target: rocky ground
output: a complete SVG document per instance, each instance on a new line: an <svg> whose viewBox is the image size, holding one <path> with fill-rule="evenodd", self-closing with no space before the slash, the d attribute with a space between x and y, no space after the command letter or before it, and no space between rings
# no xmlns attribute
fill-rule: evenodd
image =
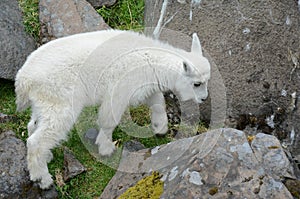
<svg viewBox="0 0 300 199"><path fill-rule="evenodd" d="M160 198L199 198L234 198L294 198L283 183L290 179L296 179L292 167L281 146L279 141L273 136L260 133L256 135L253 140L248 140L246 135L241 131L233 129L217 129L194 137L181 139L172 143L154 148L135 151L124 150L122 159L118 171L104 191L100 198L116 198L124 192L130 187L135 185L138 181L151 173L151 171L158 171L162 176L162 180L164 183L164 190Z"/></svg>
<svg viewBox="0 0 300 199"><path fill-rule="evenodd" d="M171 92L166 94L169 121L175 126L171 131L172 135L178 141L151 149L142 149L141 143L127 143L123 153L123 157L117 173L105 190L100 198L115 198L153 171L159 171L165 184L162 198L194 198L200 195L204 198L238 198L242 197L253 198L299 198L300 130L300 86L300 59L299 38L300 14L296 0L283 3L281 1L271 0L250 2L246 1L187 1L147 0L145 10L145 23L149 28L145 32L151 35L156 28L166 28L156 37L188 50L190 35L196 31L205 50L204 54L210 59L212 66L212 78L210 84L210 98L200 106L200 118L212 131L200 135L184 133L175 128L184 118L192 123L195 117L189 118L188 113L196 111L187 109L192 106L180 104ZM44 43L56 38L76 33L109 28L90 4L83 0L72 0L64 1L64 5L68 5L68 10L56 0L47 1L41 0L40 5L41 38L40 43ZM25 160L26 150L24 142L16 138L13 132L0 133L0 198L54 198L58 197L54 187L44 192L38 189L37 185L30 182ZM0 41L1 45L0 62L0 78L12 80L28 54L34 50L38 44L23 31L21 16L17 1L0 1L2 9L0 13ZM73 163L78 163L66 148L65 170L70 173L61 176L66 182L74 173L74 167L79 173L85 171L84 167ZM13 116L2 114L0 109L0 124L13 120ZM94 7L100 7L99 2L108 6L116 1L90 1Z"/></svg>
<svg viewBox="0 0 300 199"><path fill-rule="evenodd" d="M209 89L210 93L210 99L200 106L200 117L211 126L224 126L236 128L244 131L249 135L254 135L258 133L264 133L274 135L280 140L282 144L291 154L292 161L299 167L300 157L299 145L300 137L300 102L300 77L299 64L300 56L299 41L300 33L298 28L300 25L298 5L296 1L289 1L284 4L278 1L271 0L258 2L220 1L183 1L151 0L146 2L145 13L145 24L151 31L160 25L165 28L160 34L160 38L180 47L188 49L188 45L183 43L188 40L181 35L190 35L195 32L199 35L206 56L210 59L213 71Z"/></svg>

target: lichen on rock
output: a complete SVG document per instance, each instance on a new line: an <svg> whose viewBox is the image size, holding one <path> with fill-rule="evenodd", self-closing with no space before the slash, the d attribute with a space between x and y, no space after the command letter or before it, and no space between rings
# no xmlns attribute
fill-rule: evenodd
<svg viewBox="0 0 300 199"><path fill-rule="evenodd" d="M161 195L163 192L164 183L160 180L162 176L162 175L155 171L149 176L145 177L139 181L138 180L137 184L132 187L131 187L124 192L118 199L133 199L140 198L159 199Z"/></svg>

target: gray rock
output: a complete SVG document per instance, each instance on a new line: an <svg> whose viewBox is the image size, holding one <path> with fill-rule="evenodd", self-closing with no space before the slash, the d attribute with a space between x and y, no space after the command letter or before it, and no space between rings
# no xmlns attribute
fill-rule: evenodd
<svg viewBox="0 0 300 199"><path fill-rule="evenodd" d="M14 80L16 74L25 61L27 56L33 51L36 47L35 41L25 32L24 27L22 21L22 15L17 0L1 0L0 3L1 10L0 15L0 77L5 79Z"/></svg>
<svg viewBox="0 0 300 199"><path fill-rule="evenodd" d="M91 129L89 129L85 132L84 137L85 141L86 141L91 144L94 144L96 140L98 134L98 130L93 128Z"/></svg>
<svg viewBox="0 0 300 199"><path fill-rule="evenodd" d="M1 176L0 181L0 197L3 198L20 195L22 191L23 184L29 183L29 177L27 173L26 166L27 166L26 161L26 148L24 143L20 140L16 138L13 132L10 131L0 134L0 172Z"/></svg>
<svg viewBox="0 0 300 199"><path fill-rule="evenodd" d="M107 6L108 7L114 5L116 2L116 0L87 0L93 7L98 8L103 6Z"/></svg>
<svg viewBox="0 0 300 199"><path fill-rule="evenodd" d="M15 137L15 132L9 131L0 134L0 188L0 198L20 198L33 199L39 198L48 199L59 198L55 188L53 186L48 190L41 190L38 185L31 182L29 178L29 174L27 169L26 154L26 147L23 141Z"/></svg>
<svg viewBox="0 0 300 199"><path fill-rule="evenodd" d="M80 174L86 171L86 168L78 161L70 150L66 148L64 148L64 170L63 175L64 181L67 181Z"/></svg>
<svg viewBox="0 0 300 199"><path fill-rule="evenodd" d="M79 33L99 30L108 29L109 27L104 21L101 16L97 13L91 5L84 0L68 0L64 1L56 0L41 0L39 3L39 13L41 28L42 39L42 43L45 43L51 40L73 34Z"/></svg>
<svg viewBox="0 0 300 199"><path fill-rule="evenodd" d="M163 175L162 179L164 182L164 191L161 198L270 198L293 198L290 193L281 181L284 177L295 178L293 170L276 137L264 134L260 134L249 144L247 138L243 132L235 129L217 129L194 137L177 140L166 145L160 146L153 149L147 149L129 153L124 153L119 167L117 172L105 189L100 198L116 198L126 191L129 187L134 185L146 175L149 175L151 171L158 171Z"/></svg>
<svg viewBox="0 0 300 199"><path fill-rule="evenodd" d="M0 123L4 123L12 121L14 119L13 116L8 115L1 113L0 114Z"/></svg>
<svg viewBox="0 0 300 199"><path fill-rule="evenodd" d="M124 147L123 150L125 150L129 152L139 151L140 150L145 149L145 146L141 143L137 141L133 140L129 141L128 141L124 143Z"/></svg>
<svg viewBox="0 0 300 199"><path fill-rule="evenodd" d="M225 1L219 0L213 1L204 0L200 1L168 1L161 25L165 28L189 35L197 31L206 55L209 55L213 70L210 85L210 97L205 104L201 104L201 118L215 123L211 119L216 115L226 114L226 121L231 121L230 125L236 123L236 127L243 129L248 125L258 126L258 132L273 133L281 140L287 139L287 143L293 143L289 146L294 156L300 155L300 111L299 107L300 81L300 14L296 1L283 2L270 0L262 1ZM162 12L162 4L167 0L146 0L145 5L145 26L153 28L147 32L151 34L157 25ZM171 36L163 30L160 38L187 49L188 45L179 43L180 38ZM274 117L273 124L264 120L273 115ZM218 127L224 125L224 121L220 120ZM222 76L217 77L216 68ZM296 91L295 99L291 96ZM222 86L223 80L226 89ZM225 111L221 108L226 107Z"/></svg>

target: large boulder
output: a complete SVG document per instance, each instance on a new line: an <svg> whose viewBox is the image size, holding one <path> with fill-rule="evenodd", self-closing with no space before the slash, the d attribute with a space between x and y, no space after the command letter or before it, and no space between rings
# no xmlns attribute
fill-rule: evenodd
<svg viewBox="0 0 300 199"><path fill-rule="evenodd" d="M0 181L0 198L23 198L39 198L50 199L57 198L58 194L53 186L48 190L44 191L40 189L36 183L32 183L29 178L29 173L27 169L26 152L26 147L23 141L15 137L15 132L9 131L8 132L0 133L0 172L1 176Z"/></svg>
<svg viewBox="0 0 300 199"><path fill-rule="evenodd" d="M25 61L27 56L33 51L36 47L35 41L25 32L24 27L22 21L22 14L19 7L17 0L1 0L0 3L1 10L0 13L0 77L5 79L14 80L16 74Z"/></svg>
<svg viewBox="0 0 300 199"><path fill-rule="evenodd" d="M300 157L300 94L300 28L300 12L296 1L287 1L283 2L276 0L254 1L224 1L220 0L212 1L207 0L197 1L187 1L147 0L145 8L145 26L155 28L163 27L189 35L197 31L202 44L211 62L215 66L210 87L211 100L207 100L206 104L201 105L201 115L202 119L209 121L214 113L220 109L211 103L219 100L219 95L224 89L214 84L214 82L224 83L226 89L225 118L226 124L244 130L247 126L254 127L253 131L275 134L290 149L295 157ZM216 71L221 73L221 78L215 78ZM163 29L160 38L172 38L164 35ZM178 38L172 39L176 42Z"/></svg>
<svg viewBox="0 0 300 199"><path fill-rule="evenodd" d="M84 0L68 0L64 1L56 0L41 0L39 3L39 14L41 27L41 31L42 43L45 43L51 40L62 37L78 33L100 30L107 29L110 27L104 22L103 18L95 11L95 10L89 3Z"/></svg>
<svg viewBox="0 0 300 199"><path fill-rule="evenodd" d="M162 176L161 180L164 180L164 191L160 198L270 198L294 198L282 182L284 178L295 179L294 171L277 138L273 136L260 133L252 140L248 140L246 135L241 131L233 129L217 129L194 137L177 140L168 144L150 149L145 149L133 152L125 150L117 172L105 189L100 198L117 198L130 187L135 185L139 180L148 175L153 171L158 171Z"/></svg>
<svg viewBox="0 0 300 199"><path fill-rule="evenodd" d="M114 5L116 2L116 0L87 0L93 7L98 8L103 6L107 6L108 7Z"/></svg>

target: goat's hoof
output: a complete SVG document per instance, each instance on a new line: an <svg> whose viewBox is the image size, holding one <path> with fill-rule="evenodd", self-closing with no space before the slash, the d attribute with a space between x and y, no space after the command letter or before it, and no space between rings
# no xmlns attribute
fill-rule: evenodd
<svg viewBox="0 0 300 199"><path fill-rule="evenodd" d="M105 142L103 142L99 144L99 154L102 156L109 156L114 152L115 148L115 146L113 142L109 141Z"/></svg>

